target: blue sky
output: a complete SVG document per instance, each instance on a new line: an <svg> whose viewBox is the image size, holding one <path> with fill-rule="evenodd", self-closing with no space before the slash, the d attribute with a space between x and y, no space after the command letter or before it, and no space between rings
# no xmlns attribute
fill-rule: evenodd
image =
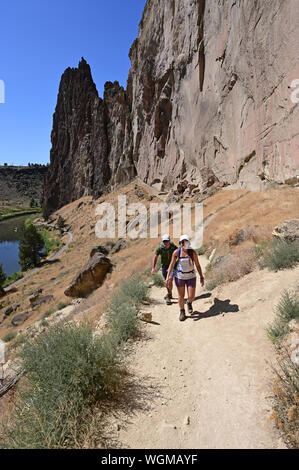
<svg viewBox="0 0 299 470"><path fill-rule="evenodd" d="M77 67L82 55L90 65L93 77L101 97L105 81L118 80L125 88L130 63L128 55L131 44L138 34L138 26L146 0L69 0L1 0L0 55L0 78L5 84L5 103L0 103L0 166L5 162L16 165L25 165L29 162L36 163L47 163L49 159L51 127L61 75L67 67Z"/></svg>

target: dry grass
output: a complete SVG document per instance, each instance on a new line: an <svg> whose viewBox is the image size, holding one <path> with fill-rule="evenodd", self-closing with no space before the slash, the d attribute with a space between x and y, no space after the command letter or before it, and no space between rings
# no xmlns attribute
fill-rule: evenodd
<svg viewBox="0 0 299 470"><path fill-rule="evenodd" d="M293 363L289 354L285 351L283 356L279 361L279 365L277 370L275 370L277 377L273 392L274 390L274 411L271 416L279 430L283 433L283 437L288 447L298 449L299 447L299 366Z"/></svg>
<svg viewBox="0 0 299 470"><path fill-rule="evenodd" d="M243 190L220 191L204 202L204 213L205 217L216 212L220 207L224 207L211 222L205 231L204 236L204 242L212 244L228 244L230 238L233 232L240 230L246 227L253 227L259 231L259 238L254 242L258 242L262 239L268 239L272 237L272 232L274 227L283 221L299 216L298 208L299 192L299 188L283 187L279 187L263 191L250 192Z"/></svg>
<svg viewBox="0 0 299 470"><path fill-rule="evenodd" d="M103 196L96 201L92 201L92 197L86 196L63 207L55 213L56 218L61 215L74 234L74 240L56 263L45 265L39 272L20 285L15 293L11 293L2 301L3 309L20 302L21 306L16 314L26 310L29 304L28 293L41 286L44 290L43 295L53 294L54 299L35 310L21 327L12 327L8 317L0 326L0 339L9 332L16 332L20 329L25 329L41 318L50 308L61 302L68 303L70 299L64 295L64 291L74 276L86 262L93 247L106 242L108 240L100 240L95 236L94 227L98 219L94 212L96 204L103 201L114 203L117 208L117 196L124 193L127 197L127 203L142 202L148 207L151 202L162 202L156 197L148 201L149 192L147 188L141 186L146 198L140 201L135 195L134 182L108 195ZM286 219L298 216L298 202L299 188L280 188L254 193L243 190L219 191L213 196L204 201L204 219L214 214L215 217L204 231L204 243L207 248L207 253L211 253L211 247L217 246L217 254L227 253L230 249L229 240L234 231L246 229L247 234L240 244L232 247L233 251L240 248L251 248L259 239L270 238L274 226ZM127 240L129 247L111 257L115 268L103 286L92 293L84 303L77 307L76 320L87 319L95 324L97 323L106 303L112 297L113 292L122 281L131 277L134 273L142 271L150 265L154 250L157 246L159 240L151 239L140 239L136 241ZM232 272L227 278L232 280L236 263L238 275L248 272L252 263L251 254L244 252L242 266L232 260L227 269ZM78 209L79 202L85 203ZM68 240L65 235L63 241Z"/></svg>
<svg viewBox="0 0 299 470"><path fill-rule="evenodd" d="M217 265L213 268L208 268L206 276L206 287L208 290L212 290L220 284L227 282L233 282L247 274L251 272L256 268L257 264L257 258L255 252L253 248L241 248L234 253L224 257L222 261Z"/></svg>

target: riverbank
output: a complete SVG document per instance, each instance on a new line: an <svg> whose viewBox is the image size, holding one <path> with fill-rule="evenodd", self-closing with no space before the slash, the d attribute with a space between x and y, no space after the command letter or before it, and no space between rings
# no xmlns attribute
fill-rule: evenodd
<svg viewBox="0 0 299 470"><path fill-rule="evenodd" d="M39 213L41 213L42 209L40 208L26 208L20 207L22 208L14 207L6 207L0 206L0 222L6 220L11 219L17 217Z"/></svg>

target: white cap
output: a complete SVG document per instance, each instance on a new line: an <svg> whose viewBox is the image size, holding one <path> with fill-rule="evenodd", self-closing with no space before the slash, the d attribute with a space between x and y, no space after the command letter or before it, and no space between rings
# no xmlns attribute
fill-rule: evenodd
<svg viewBox="0 0 299 470"><path fill-rule="evenodd" d="M170 239L170 238L169 234L164 234L162 238L162 241L169 241Z"/></svg>
<svg viewBox="0 0 299 470"><path fill-rule="evenodd" d="M184 240L190 241L190 239L188 235L182 235L180 238L180 242Z"/></svg>

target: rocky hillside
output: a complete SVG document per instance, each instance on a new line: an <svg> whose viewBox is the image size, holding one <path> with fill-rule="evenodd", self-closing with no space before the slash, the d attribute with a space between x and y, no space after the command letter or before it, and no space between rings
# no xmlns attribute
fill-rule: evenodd
<svg viewBox="0 0 299 470"><path fill-rule="evenodd" d="M32 198L39 204L42 197L44 178L48 170L48 166L39 166L0 166L0 201L5 204L10 205L29 205Z"/></svg>
<svg viewBox="0 0 299 470"><path fill-rule="evenodd" d="M149 184L168 190L174 188L187 196L212 184L229 185L252 189L264 188L269 182L294 183L299 172L298 154L299 140L298 134L299 108L291 99L292 81L299 78L299 58L298 39L299 8L297 0L148 0L139 27L139 33L130 50L131 65L126 91L117 83L106 82L103 100L99 97L88 65L83 58L77 68L68 68L62 76L53 123L50 171L46 180L44 196L49 208L53 210L85 195L98 196L102 192L128 182L136 175Z"/></svg>

